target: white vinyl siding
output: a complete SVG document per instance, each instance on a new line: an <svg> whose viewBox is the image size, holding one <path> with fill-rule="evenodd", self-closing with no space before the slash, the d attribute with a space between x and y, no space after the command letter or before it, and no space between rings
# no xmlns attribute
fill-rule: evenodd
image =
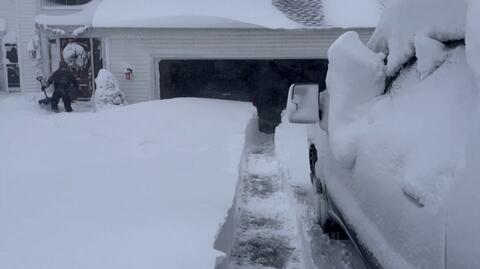
<svg viewBox="0 0 480 269"><path fill-rule="evenodd" d="M129 29L101 30L97 29L99 34L104 37L105 43L108 67L119 79L121 87L125 90L128 100L132 103L150 100L158 97L158 71L157 62L162 59L323 59L327 58L327 50L337 37L347 30L341 29L301 30L280 30L202 29ZM364 41L368 39L374 29L356 29ZM134 80L129 81L125 80L124 70L128 67L133 69Z"/></svg>
<svg viewBox="0 0 480 269"><path fill-rule="evenodd" d="M17 26L16 16L15 0L2 0L0 11L0 18L4 19L7 24L7 29L6 27L7 32L12 31L17 32L16 24ZM7 92L8 90L7 86L6 73L5 61L4 60L6 49L2 46L5 41L0 38L0 52L0 91Z"/></svg>
<svg viewBox="0 0 480 269"><path fill-rule="evenodd" d="M28 53L27 48L28 43L32 38L35 32L35 26L34 19L37 14L37 8L38 2L35 0L22 0L16 2L17 7L16 11L17 21L18 22L17 29L18 53L20 65L21 85L22 92L30 92L39 90L38 82L35 79L35 67Z"/></svg>

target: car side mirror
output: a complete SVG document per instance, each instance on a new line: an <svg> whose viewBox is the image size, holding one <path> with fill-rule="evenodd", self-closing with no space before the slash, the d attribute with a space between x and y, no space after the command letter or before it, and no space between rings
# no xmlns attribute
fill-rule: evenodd
<svg viewBox="0 0 480 269"><path fill-rule="evenodd" d="M290 86L287 107L287 108L290 123L310 124L319 123L319 84L294 84Z"/></svg>

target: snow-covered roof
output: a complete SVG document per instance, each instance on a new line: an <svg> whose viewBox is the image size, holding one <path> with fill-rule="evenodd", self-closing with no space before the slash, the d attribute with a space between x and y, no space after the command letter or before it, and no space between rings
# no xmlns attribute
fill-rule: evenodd
<svg viewBox="0 0 480 269"><path fill-rule="evenodd" d="M322 10L322 0L272 0L273 5L277 7L281 11L289 18L302 24L303 25L311 27L321 27L325 25L324 17Z"/></svg>
<svg viewBox="0 0 480 269"><path fill-rule="evenodd" d="M92 25L96 27L121 28L132 28L136 27L143 28L184 28L271 28L275 29L282 28L288 29L303 28L301 24L293 21L288 18L272 5L271 0L156 0L103 0L99 5L95 14Z"/></svg>
<svg viewBox="0 0 480 269"><path fill-rule="evenodd" d="M89 4L81 11L75 14L61 16L39 15L36 19L37 24L52 25L91 25L98 28L254 28L287 29L319 28L326 27L375 27L380 17L382 2L378 0L200 0L95 0Z"/></svg>
<svg viewBox="0 0 480 269"><path fill-rule="evenodd" d="M87 25L91 25L96 9L98 5L102 0L95 0L84 5L82 10L78 12L72 14L66 15L47 15L43 14L39 15L35 18L35 23L42 25L61 25L70 26Z"/></svg>
<svg viewBox="0 0 480 269"><path fill-rule="evenodd" d="M324 16L325 24L330 26L346 28L351 27L376 27L380 19L383 7L384 0L321 0L323 6L322 8Z"/></svg>

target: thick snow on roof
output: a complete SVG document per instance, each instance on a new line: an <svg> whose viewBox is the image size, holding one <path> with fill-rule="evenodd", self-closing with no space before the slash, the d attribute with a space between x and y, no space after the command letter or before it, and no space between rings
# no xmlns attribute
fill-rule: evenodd
<svg viewBox="0 0 480 269"><path fill-rule="evenodd" d="M378 24L382 10L382 1L374 0L323 0L323 12L325 24L329 26L349 28L347 27L374 27Z"/></svg>
<svg viewBox="0 0 480 269"><path fill-rule="evenodd" d="M172 28L269 28L278 29L283 28L288 29L303 28L304 26L289 19L277 9L272 4L271 0L205 0L201 1L195 0L139 0L135 1L123 0L103 0L99 5L93 19L93 27L122 28L161 28L163 27Z"/></svg>
<svg viewBox="0 0 480 269"><path fill-rule="evenodd" d="M333 27L375 27L378 23L385 0L201 0L140 0L136 1L118 0L96 0L86 5L82 11L68 15L40 15L36 17L36 23L47 25L91 25L102 28L256 28L291 29Z"/></svg>
<svg viewBox="0 0 480 269"><path fill-rule="evenodd" d="M47 15L43 14L39 15L35 18L35 23L43 25L59 25L70 26L87 25L91 24L97 7L101 0L96 0L86 4L85 4L82 10L78 12L72 14L66 15Z"/></svg>

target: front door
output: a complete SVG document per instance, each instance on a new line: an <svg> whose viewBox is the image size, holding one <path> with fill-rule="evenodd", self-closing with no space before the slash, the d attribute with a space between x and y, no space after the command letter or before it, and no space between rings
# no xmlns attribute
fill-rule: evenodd
<svg viewBox="0 0 480 269"><path fill-rule="evenodd" d="M60 59L62 59L69 63L75 63L71 66L71 70L79 85L78 91L74 94L74 98L78 100L90 100L95 88L95 84L94 80L98 74L99 70L103 67L103 63L101 49L101 41L93 38L61 38L58 40L50 40L50 52L51 68L53 73L58 68ZM70 59L65 59L66 56Z"/></svg>

